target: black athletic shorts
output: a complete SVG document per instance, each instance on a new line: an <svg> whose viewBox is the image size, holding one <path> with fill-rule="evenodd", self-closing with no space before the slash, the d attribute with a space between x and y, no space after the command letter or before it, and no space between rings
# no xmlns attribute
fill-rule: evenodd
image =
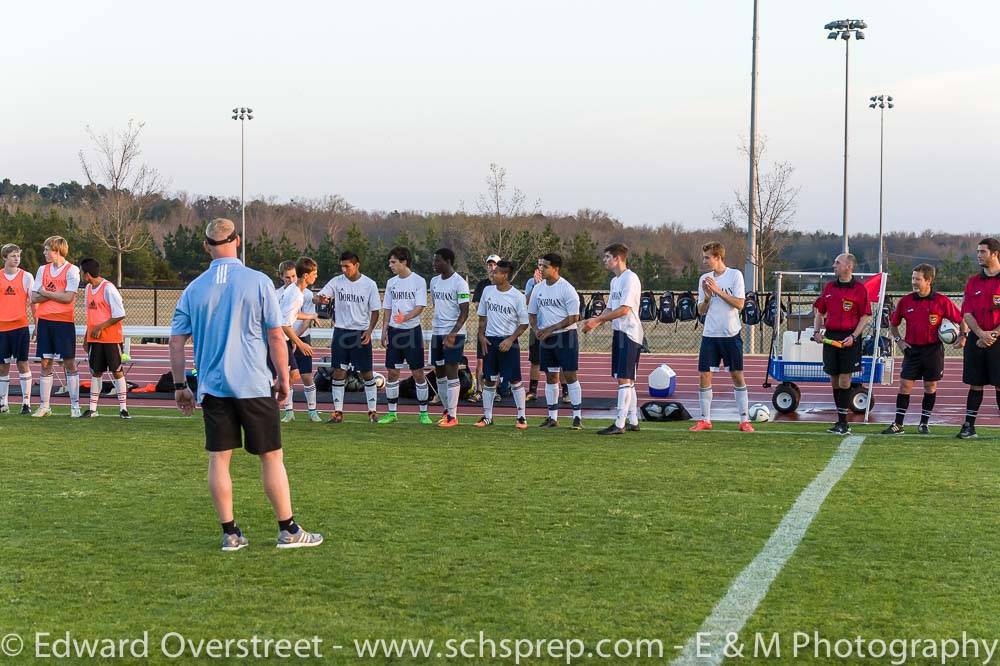
<svg viewBox="0 0 1000 666"><path fill-rule="evenodd" d="M854 341L851 347L837 348L830 345L823 345L823 371L829 375L853 374L860 371L862 356L862 341L859 336ZM851 335L851 331L833 331L829 330L824 333L825 337L834 340L843 340Z"/></svg>
<svg viewBox="0 0 1000 666"><path fill-rule="evenodd" d="M88 359L88 364L93 375L98 375L107 371L113 373L120 371L122 366L121 351L121 346L117 343L99 343L89 342Z"/></svg>
<svg viewBox="0 0 1000 666"><path fill-rule="evenodd" d="M264 397L240 399L214 396L205 393L201 404L205 427L206 443L205 447L207 451L218 452L244 447L248 453L258 455L282 448L281 438L279 406L273 397Z"/></svg>
<svg viewBox="0 0 1000 666"><path fill-rule="evenodd" d="M978 339L975 334L970 332L964 349L963 370L963 383L972 386L983 386L990 385L1000 388L1000 340L987 349L980 348L976 343Z"/></svg>
<svg viewBox="0 0 1000 666"><path fill-rule="evenodd" d="M529 338L528 357L530 365L539 365L540 361L540 344L534 333L535 332L529 332Z"/></svg>
<svg viewBox="0 0 1000 666"><path fill-rule="evenodd" d="M902 366L900 377L905 380L939 381L942 377L944 370L944 345L940 342L930 344L911 346L904 351Z"/></svg>

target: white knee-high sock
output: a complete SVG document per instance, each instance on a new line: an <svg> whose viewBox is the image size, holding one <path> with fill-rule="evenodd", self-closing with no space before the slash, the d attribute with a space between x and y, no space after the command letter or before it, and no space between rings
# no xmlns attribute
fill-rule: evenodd
<svg viewBox="0 0 1000 666"><path fill-rule="evenodd" d="M512 394L515 405L517 409L517 418L525 417L526 395L526 391L522 382L518 382L515 384L511 384Z"/></svg>
<svg viewBox="0 0 1000 666"><path fill-rule="evenodd" d="M457 418L457 410L460 391L460 379L447 379L447 394L449 415L453 418Z"/></svg>
<svg viewBox="0 0 1000 666"><path fill-rule="evenodd" d="M28 372L19 374L20 386L22 394L22 404L30 405L31 401L31 396L32 374L29 369Z"/></svg>
<svg viewBox="0 0 1000 666"><path fill-rule="evenodd" d="M702 416L702 420L711 422L711 405L713 398L713 391L711 387L699 389L699 399Z"/></svg>
<svg viewBox="0 0 1000 666"><path fill-rule="evenodd" d="M416 384L416 394L420 409L421 412L427 412L428 410L429 387L426 381L425 382Z"/></svg>
<svg viewBox="0 0 1000 666"><path fill-rule="evenodd" d="M334 379L332 382L332 398L334 407L334 411L342 411L345 391L345 380L338 380Z"/></svg>
<svg viewBox="0 0 1000 666"><path fill-rule="evenodd" d="M127 395L128 387L125 377L113 379L116 390L120 411L127 410Z"/></svg>
<svg viewBox="0 0 1000 666"><path fill-rule="evenodd" d="M10 375L0 375L0 404L5 405L8 403L8 396L10 381Z"/></svg>
<svg viewBox="0 0 1000 666"><path fill-rule="evenodd" d="M628 418L631 425L638 425L639 421L638 414L638 398L634 383L632 386Z"/></svg>
<svg viewBox="0 0 1000 666"><path fill-rule="evenodd" d="M558 420L559 390L559 384L557 383L552 384L546 383L545 388L545 393L548 410L548 417L554 420Z"/></svg>
<svg viewBox="0 0 1000 666"><path fill-rule="evenodd" d="M96 411L98 407L100 392L103 380L103 374L101 375L92 375L91 379L90 396L90 410Z"/></svg>
<svg viewBox="0 0 1000 666"><path fill-rule="evenodd" d="M486 385L484 381L483 390L483 412L485 418L491 421L493 417L494 403L497 392L497 387L495 383L493 386Z"/></svg>
<svg viewBox="0 0 1000 666"><path fill-rule="evenodd" d="M72 407L79 407L80 380L79 372L71 374L69 373L66 374L68 391Z"/></svg>
<svg viewBox="0 0 1000 666"><path fill-rule="evenodd" d="M286 411L294 410L294 400L293 396L294 392L294 386L290 383L287 397L286 398L283 407Z"/></svg>
<svg viewBox="0 0 1000 666"><path fill-rule="evenodd" d="M582 417L582 387L578 379L567 386L574 417Z"/></svg>
<svg viewBox="0 0 1000 666"><path fill-rule="evenodd" d="M386 398L388 406L388 411L394 414L397 410L400 383L397 379L396 381L389 381L386 383L385 390Z"/></svg>
<svg viewBox="0 0 1000 666"><path fill-rule="evenodd" d="M740 422L748 421L749 417L749 404L748 387L745 385L741 387L734 387L734 393L739 413L739 418Z"/></svg>
<svg viewBox="0 0 1000 666"><path fill-rule="evenodd" d="M368 409L370 412L376 410L377 404L377 387L374 379L365 381L364 386Z"/></svg>
<svg viewBox="0 0 1000 666"><path fill-rule="evenodd" d="M317 407L317 390L315 384L304 386L304 391L308 409L313 412Z"/></svg>
<svg viewBox="0 0 1000 666"><path fill-rule="evenodd" d="M53 384L53 375L49 374L50 375L42 375L39 381L40 393L40 406L47 407L50 405L50 397Z"/></svg>
<svg viewBox="0 0 1000 666"><path fill-rule="evenodd" d="M624 428L628 414L632 393L632 386L628 384L620 384L618 388L617 399L617 416L614 424L619 428Z"/></svg>
<svg viewBox="0 0 1000 666"><path fill-rule="evenodd" d="M448 381L447 377L442 375L442 376L436 378L436 385L439 399L440 399L443 410L447 412L449 409L450 400L448 390Z"/></svg>

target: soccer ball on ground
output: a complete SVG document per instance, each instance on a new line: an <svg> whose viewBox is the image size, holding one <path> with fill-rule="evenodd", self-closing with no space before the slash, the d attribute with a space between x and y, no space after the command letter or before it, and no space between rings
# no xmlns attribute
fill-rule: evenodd
<svg viewBox="0 0 1000 666"><path fill-rule="evenodd" d="M380 390L383 389L386 383L386 378L381 374L376 372L372 374L376 385L376 388Z"/></svg>
<svg viewBox="0 0 1000 666"><path fill-rule="evenodd" d="M938 328L938 335L941 341L946 344L953 344L958 340L959 334L958 328L951 320L944 320Z"/></svg>
<svg viewBox="0 0 1000 666"><path fill-rule="evenodd" d="M771 420L771 410L767 405L760 403L756 403L749 408L749 417L751 421L760 422L766 422Z"/></svg>

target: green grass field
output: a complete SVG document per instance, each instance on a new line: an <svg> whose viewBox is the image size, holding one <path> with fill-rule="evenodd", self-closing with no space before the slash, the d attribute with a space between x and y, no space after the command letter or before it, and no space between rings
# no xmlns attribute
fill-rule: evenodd
<svg viewBox="0 0 1000 666"><path fill-rule="evenodd" d="M293 639L321 637L324 658L342 663L356 660L354 641L366 639L466 639L579 639L590 647L601 639L660 639L669 660L699 627L737 575L755 557L803 489L823 470L841 442L817 425L765 424L751 437L726 428L694 436L681 426L645 425L642 433L603 439L590 432L514 430L508 419L485 433L468 426L445 432L412 422L374 428L356 419L339 427L298 421L284 428L285 450L297 518L305 528L323 532L328 541L316 550L276 551L276 524L261 490L256 459L234 456L235 513L251 544L237 554L218 551L220 532L207 494L201 420L177 418L165 410L138 410L134 421L0 418L5 454L0 461L4 537L0 542L0 635L18 633L30 655L36 631L81 639L150 637L149 658L161 663L160 637L175 631L192 641L256 636ZM871 426L852 466L830 493L802 541L743 632L819 631L827 637L961 637L1000 638L1000 538L1000 469L996 433L984 428L978 440L960 442L947 435L890 439ZM784 653L780 659L736 660L741 663L800 663ZM190 648L174 664L195 660Z"/></svg>

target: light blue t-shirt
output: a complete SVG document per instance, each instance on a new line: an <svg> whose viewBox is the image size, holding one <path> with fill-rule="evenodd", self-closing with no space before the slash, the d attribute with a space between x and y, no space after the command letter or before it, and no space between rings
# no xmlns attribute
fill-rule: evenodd
<svg viewBox="0 0 1000 666"><path fill-rule="evenodd" d="M272 281L261 272L247 268L235 257L212 260L209 269L189 284L182 294L174 312L171 335L192 335L194 347L194 358L198 376L198 403L206 393L216 397L247 398L270 397L272 376L267 364L267 330L282 326L281 313Z"/></svg>

